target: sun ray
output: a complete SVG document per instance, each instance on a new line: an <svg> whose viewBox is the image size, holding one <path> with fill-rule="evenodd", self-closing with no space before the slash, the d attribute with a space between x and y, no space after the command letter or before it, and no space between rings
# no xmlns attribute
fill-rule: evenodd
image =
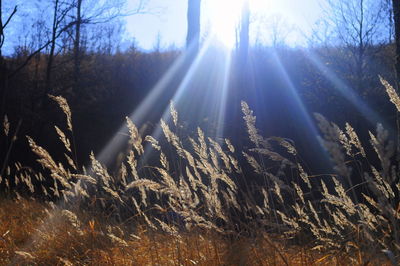
<svg viewBox="0 0 400 266"><path fill-rule="evenodd" d="M146 122L149 113L151 113L154 106L158 106L160 104L160 100L164 97L165 88L169 85L182 69L183 66L192 55L192 47L188 47L190 48L176 59L176 60L163 76L157 83L150 91L150 92L146 97L140 104L128 117L136 124L141 125ZM124 123L117 132L101 151L98 157L100 161L104 162L108 162L114 158L116 154L125 144L124 137L120 137L127 134L127 129ZM200 57L198 54L196 58Z"/></svg>
<svg viewBox="0 0 400 266"><path fill-rule="evenodd" d="M290 99L294 104L292 105L293 109L293 112L300 115L300 119L304 122L307 127L309 131L304 134L304 139L307 139L313 147L317 147L317 153L323 155L319 158L323 159L322 162L327 166L333 167L332 163L326 151L321 142L317 141L314 137L309 136L318 136L319 134L318 130L308 112L298 93L296 88L291 79L287 71L282 63L280 58L275 50L272 55L279 72L283 77L289 90L290 95ZM301 132L298 133L301 134Z"/></svg>
<svg viewBox="0 0 400 266"><path fill-rule="evenodd" d="M187 92L188 87L194 76L201 62L204 58L205 53L209 49L211 42L211 38L207 38L205 42L201 48L199 52L191 64L182 81L171 100L175 105L178 105L182 96L183 96L185 91ZM150 145L146 143L145 147L145 151L141 159L142 162L147 160L151 152ZM164 121L169 122L171 118L169 110L170 110L168 105L164 111L161 117ZM153 130L152 134L156 139L160 137L162 131L160 125L157 125L155 129ZM133 116L136 114L134 112Z"/></svg>
<svg viewBox="0 0 400 266"><path fill-rule="evenodd" d="M220 92L220 104L218 112L217 128L216 137L218 138L223 138L225 120L226 116L225 111L226 113L226 107L228 98L229 82L231 68L232 58L232 53L227 53L225 63L223 70L223 77L222 86Z"/></svg>
<svg viewBox="0 0 400 266"><path fill-rule="evenodd" d="M163 94L164 89L171 83L187 60L191 59L193 55L191 47L178 58L166 73L154 87L144 101L132 113L129 117L134 123L139 124L144 122L147 114L151 111L164 95ZM121 137L121 135L127 135L128 131L124 123L117 132L95 158L105 165L114 159L125 143L126 137ZM188 72L186 74L172 100L178 101L187 87L195 72L204 56L205 52L209 49L211 41L208 38L200 51L190 65ZM74 206L78 200L78 198L73 198L67 203L63 201L58 201L57 206L63 209L68 205L70 206ZM139 160L142 162L147 160L150 153L149 145L145 145L145 152ZM38 241L40 229L32 235L31 240L24 247L30 246L34 241ZM167 107L164 112L162 118L169 121L169 107ZM156 135L160 135L161 131L159 125L156 129ZM50 221L50 216L44 221L43 225L47 225ZM90 165L85 167L85 169L89 169L88 175L92 174ZM77 184L71 188L71 191L75 191ZM45 231L47 227L42 230Z"/></svg>
<svg viewBox="0 0 400 266"><path fill-rule="evenodd" d="M382 117L378 115L378 113L373 110L356 94L352 88L348 85L331 70L323 64L321 60L317 55L310 51L308 51L307 56L311 61L324 75L334 86L334 87L340 94L342 96L350 103L373 125L377 124L378 122L382 123L385 121ZM391 131L395 130L388 124L384 123L385 128L389 129Z"/></svg>

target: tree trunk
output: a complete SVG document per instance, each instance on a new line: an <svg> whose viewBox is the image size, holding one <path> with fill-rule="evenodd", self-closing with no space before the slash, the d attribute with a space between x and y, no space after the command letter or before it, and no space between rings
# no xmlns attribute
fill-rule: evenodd
<svg viewBox="0 0 400 266"><path fill-rule="evenodd" d="M57 24L57 19L58 7L59 1L57 0L55 2L54 11L53 22L52 31L52 35L50 51L48 59L46 73L46 77L45 90L44 97L47 98L47 94L49 94L51 89L51 72L53 64L54 54L56 42Z"/></svg>
<svg viewBox="0 0 400 266"><path fill-rule="evenodd" d="M188 28L187 32L186 45L187 49L191 49L194 53L195 54L197 53L199 49L200 31L200 24L201 4L201 0L188 0L188 9L187 16Z"/></svg>
<svg viewBox="0 0 400 266"><path fill-rule="evenodd" d="M81 11L82 0L77 0L77 4L76 25L75 35L74 48L74 81L75 89L77 89L79 83L80 73L80 62L81 64L80 57L80 39L81 35L80 34L81 26L82 22Z"/></svg>
<svg viewBox="0 0 400 266"><path fill-rule="evenodd" d="M2 18L2 0L0 0L0 90L1 102L0 119L4 119L3 118L5 111L6 94L7 86L7 82L8 72L7 74L5 63L2 54L2 48L4 41L4 34L3 30L4 28Z"/></svg>
<svg viewBox="0 0 400 266"><path fill-rule="evenodd" d="M397 84L396 84L398 91L400 88L400 0L392 0L393 8L394 25L395 29L395 36L396 50L396 54L395 59L396 59L395 63L396 77Z"/></svg>
<svg viewBox="0 0 400 266"><path fill-rule="evenodd" d="M2 0L0 0L0 68L2 64L2 48L4 36L3 34L3 30L2 13Z"/></svg>

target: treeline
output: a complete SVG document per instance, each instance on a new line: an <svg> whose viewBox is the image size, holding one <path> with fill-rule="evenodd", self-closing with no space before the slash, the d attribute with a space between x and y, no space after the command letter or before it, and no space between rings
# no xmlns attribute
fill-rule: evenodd
<svg viewBox="0 0 400 266"><path fill-rule="evenodd" d="M131 113L151 90L151 89L177 57L178 53L174 51L162 53L143 53L132 48L125 52L112 54L89 53L81 58L81 76L79 84L79 91L74 90L74 68L71 54L59 55L55 61L57 69L53 76L51 93L46 90L45 77L46 59L48 55L42 54L39 60L33 60L13 78L7 81L8 91L4 96L2 108L12 125L16 125L20 119L23 124L18 134L22 139L27 133L51 146L58 139L54 132L54 125L64 125L63 117L59 114L52 111L55 107L47 95L63 95L71 105L77 129L77 138L80 154L87 154L91 149L99 150L123 122L125 117ZM154 108L155 113L160 112L169 104L168 94L171 98L171 89L165 88L165 103L159 102L159 109ZM15 58L6 59L9 66L17 65L21 61L25 60L22 54ZM17 157L25 154L14 151ZM82 160L88 159L81 155ZM58 146L54 146L55 151Z"/></svg>
<svg viewBox="0 0 400 266"><path fill-rule="evenodd" d="M183 100L191 108L185 109L184 103L181 110L182 120L194 127L199 125L207 127L212 131L219 127L224 127L226 136L241 141L242 128L240 108L240 101L245 99L256 112L260 129L269 134L293 139L306 154L312 155L319 148L315 135L306 119L313 121L312 113L318 112L339 123L349 122L360 131L373 128L379 121L394 126L395 113L385 94L385 90L379 82L379 74L393 82L395 77L392 71L394 60L394 46L388 45L380 48L380 52L369 57L365 68L366 74L360 91L356 88L359 82L352 73L351 59L346 55L346 49L338 47L307 49L257 47L250 50L249 61L252 71L244 78L234 62L229 77L230 81L227 90L226 118L224 124L218 125L212 114L202 111L210 104L207 92L220 89L209 79L213 72L202 71L202 78L196 81L196 86ZM130 115L149 94L157 83L174 63L184 53L177 51L144 53L133 48L126 51L109 54L97 52L86 53L81 59L81 75L79 91L74 90L74 78L73 53L58 55L54 63L57 67L52 80L52 89L50 93L46 90L46 66L47 54L41 54L10 80L7 85L9 89L4 95L2 108L14 128L21 119L22 125L18 134L24 143L24 135L32 136L45 146L57 150L58 141L53 125L65 125L62 114L53 111L55 106L48 98L48 94L65 96L71 106L74 118L78 152L82 164L91 150L99 151L118 130L123 123L125 116ZM188 69L187 64L180 68L178 75L162 89L162 93L157 102L145 116L144 121L148 121L147 134L152 132L186 74ZM26 60L27 55L22 53L14 57L7 58L7 64L12 67ZM26 153L14 148L15 159ZM3 147L7 147L8 142L3 138ZM209 53L218 53L218 49ZM3 157L7 149L3 148Z"/></svg>

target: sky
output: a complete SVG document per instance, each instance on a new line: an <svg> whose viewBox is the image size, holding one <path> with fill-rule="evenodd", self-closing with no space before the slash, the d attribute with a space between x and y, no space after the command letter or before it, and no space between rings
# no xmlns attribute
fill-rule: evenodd
<svg viewBox="0 0 400 266"><path fill-rule="evenodd" d="M124 43L128 46L135 40L135 45L139 48L145 50L153 50L159 40L162 49L167 49L172 47L179 48L185 45L187 26L186 20L187 0L143 0L148 2L147 8L156 12L122 17L126 31L123 35L122 48ZM257 42L268 45L272 38L270 29L272 24L279 24L280 32L285 34L285 43L290 45L305 44L304 34L310 33L313 26L323 14L321 4L325 0L250 0L252 12L251 37L253 43ZM12 11L13 5L18 4L18 11L10 26L6 30L7 36L3 51L11 54L16 44L22 44L28 42L27 37L37 16L34 12L39 7L42 0L10 0L4 2L5 16ZM231 17L237 10L238 3L245 0L202 0L202 36L214 31L216 36L230 36L230 43L234 38L234 29L225 30L227 18ZM140 0L127 0L127 10L134 10Z"/></svg>
<svg viewBox="0 0 400 266"><path fill-rule="evenodd" d="M135 38L137 45L143 49L153 49L159 39L163 47L183 47L185 40L187 25L186 20L187 0L150 0L148 8L159 10L157 15L151 14L135 15L126 18L126 39ZM287 37L287 42L291 44L304 42L304 36L298 31L309 33L312 27L323 14L321 6L321 0L250 0L253 7L252 39L255 41L257 37L267 44L270 38L270 34L265 30L271 22L269 18L274 17L279 17L279 21L284 24L285 30L290 32L290 36ZM222 20L231 12L230 7L233 0L202 0L202 25L203 31L207 32L214 27L215 20ZM128 4L130 8L134 8L138 0L129 0Z"/></svg>

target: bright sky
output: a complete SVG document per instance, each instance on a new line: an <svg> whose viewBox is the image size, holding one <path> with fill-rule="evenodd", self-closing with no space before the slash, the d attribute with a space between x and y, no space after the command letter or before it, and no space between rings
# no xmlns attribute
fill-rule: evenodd
<svg viewBox="0 0 400 266"><path fill-rule="evenodd" d="M287 42L294 44L304 42L304 38L299 34L290 29L295 28L307 33L313 25L322 15L322 11L320 5L322 1L318 0L251 0L253 14L252 33L252 39L267 43L271 40L271 34L267 29L274 23L279 23L283 33L290 32L287 38ZM187 27L186 20L187 0L149 0L149 7L161 10L160 15L137 15L126 18L126 29L128 32L127 40L131 37L135 37L137 44L144 49L153 49L159 37L162 47L175 46L180 47L184 45ZM223 21L232 9L232 2L239 0L202 0L202 23L203 31L208 32L210 27L215 29L215 26L211 26L213 18L218 18ZM138 0L128 0L132 8ZM270 19L273 15L274 20Z"/></svg>
<svg viewBox="0 0 400 266"><path fill-rule="evenodd" d="M313 25L323 14L321 4L325 0L250 0L252 13L251 36L252 43L257 42L264 44L271 44L273 37L271 31L274 24L278 29L279 34L284 35L279 37L284 39L288 45L304 44L306 40L301 32L309 33ZM161 48L168 48L172 46L180 48L185 45L187 26L186 18L187 12L187 0L147 0L149 4L148 8L152 10L158 10L158 14L144 14L125 17L126 23L125 28L127 32L125 36L122 46L130 45L134 39L139 47L146 50L151 50L155 48L158 39L160 39ZM233 44L234 38L234 29L226 29L230 24L228 19L234 17L242 0L202 0L202 35L212 32ZM6 42L3 48L4 53L11 53L15 45L28 42L29 33L32 29L32 24L37 18L37 14L31 14L35 7L37 2L32 0L15 0L4 2L5 11L9 13L15 4L19 5L18 14L6 30ZM134 9L139 0L127 0L129 10ZM33 15L32 19L26 19Z"/></svg>

